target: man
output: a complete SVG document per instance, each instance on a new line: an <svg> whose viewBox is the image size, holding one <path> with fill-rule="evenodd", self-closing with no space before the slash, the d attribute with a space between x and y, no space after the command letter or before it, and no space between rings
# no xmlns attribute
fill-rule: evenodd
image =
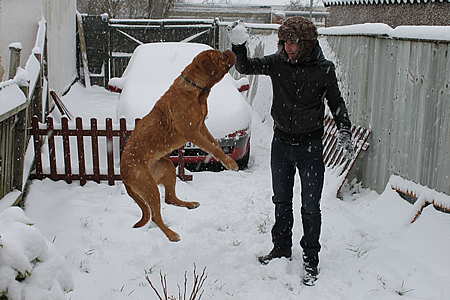
<svg viewBox="0 0 450 300"><path fill-rule="evenodd" d="M263 265L275 258L285 257L290 259L292 254L293 200L294 179L297 168L300 176L302 205L301 210L303 234L300 244L303 250L303 261L304 269L303 284L313 285L317 278L319 261L321 220L320 202L324 178L324 170L322 138L324 131L325 98L339 130L339 145L343 148L346 155L353 156L353 147L351 141L351 124L345 104L339 89L335 73L335 65L330 61L325 59L317 39L318 35L315 25L305 17L290 17L278 29L278 49L276 53L259 58L248 58L245 44L249 32L242 21L237 21L227 29L232 43L232 49L237 59L235 67L238 72L249 75L256 75L260 74L270 76L273 90L273 101L271 112L274 122L274 134L271 147L271 166L273 195L272 200L275 206L275 223L271 231L273 247L269 254L257 258Z"/></svg>

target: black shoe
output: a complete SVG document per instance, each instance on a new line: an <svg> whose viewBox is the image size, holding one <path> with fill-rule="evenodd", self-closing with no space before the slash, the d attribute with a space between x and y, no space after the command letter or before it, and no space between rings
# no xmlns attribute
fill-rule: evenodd
<svg viewBox="0 0 450 300"><path fill-rule="evenodd" d="M318 267L312 267L308 265L305 264L304 267L304 276L302 281L304 285L310 286L314 286L318 278L319 271Z"/></svg>
<svg viewBox="0 0 450 300"><path fill-rule="evenodd" d="M276 258L280 258L284 257L290 259L292 255L292 251L289 247L289 249L282 250L278 250L272 249L272 251L268 254L267 255L258 257L259 262L264 265L268 264L272 259Z"/></svg>

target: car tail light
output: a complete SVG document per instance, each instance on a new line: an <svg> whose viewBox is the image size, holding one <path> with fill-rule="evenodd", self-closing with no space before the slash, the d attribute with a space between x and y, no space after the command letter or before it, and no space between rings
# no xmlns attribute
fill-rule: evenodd
<svg viewBox="0 0 450 300"><path fill-rule="evenodd" d="M249 128L244 128L246 129L243 129L236 131L233 133L226 136L226 138L240 137L243 136L247 135Z"/></svg>
<svg viewBox="0 0 450 300"><path fill-rule="evenodd" d="M238 89L239 92L243 92L249 90L249 86L250 88L249 84L244 84L246 85L243 85L240 87Z"/></svg>
<svg viewBox="0 0 450 300"><path fill-rule="evenodd" d="M108 89L112 92L121 93L122 91L122 89L116 86L110 85L109 84Z"/></svg>

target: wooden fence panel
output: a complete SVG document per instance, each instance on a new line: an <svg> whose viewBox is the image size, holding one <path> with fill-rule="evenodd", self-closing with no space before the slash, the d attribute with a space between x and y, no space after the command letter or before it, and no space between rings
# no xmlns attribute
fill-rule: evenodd
<svg viewBox="0 0 450 300"><path fill-rule="evenodd" d="M327 168L338 170L337 176L340 178L340 184L338 190L337 188L336 196L338 195L345 181L357 159L362 151L367 151L369 146L368 139L370 135L371 131L360 126L352 126L352 140L354 147L354 154L353 158L349 159L342 155L343 150L337 146L337 142L338 130L333 119L329 116L326 116L324 123L325 123L323 140L324 150L324 161Z"/></svg>
<svg viewBox="0 0 450 300"><path fill-rule="evenodd" d="M79 180L81 185L85 185L87 181L94 181L98 183L103 180L108 182L109 185L114 185L115 180L121 180L119 168L115 166L115 154L122 155L127 140L131 134L133 130L128 130L126 120L122 118L119 123L119 129L114 129L113 123L111 118L106 119L105 129L98 129L98 120L94 118L90 119L90 123L89 128L84 128L83 121L80 117L75 119L75 129L71 129L68 119L64 117L61 120L61 128L57 128L54 123L53 118L48 117L45 124L40 124L37 117L33 117L31 133L34 139L35 157L35 172L30 175L30 179L40 179L49 178L53 180L63 180L70 184L75 180ZM192 175L185 175L183 149L180 147L178 162L178 177L184 181L188 181L192 180ZM48 165L44 165L43 152L39 141L46 137L48 149ZM76 148L77 152L76 157L78 161L78 170L73 170L73 156ZM106 147L103 152L98 138L105 138ZM106 158L106 171L101 169L101 158ZM89 141L91 145L91 156L88 160L88 153L87 145ZM71 136L76 145L73 149L71 148ZM62 159L57 156L58 151L62 151ZM60 144L54 137L62 137ZM58 169L58 166L64 166L64 172ZM114 148L115 142L119 142L119 146ZM139 119L135 120L136 125ZM92 173L87 171L92 169ZM48 167L49 171L44 168Z"/></svg>

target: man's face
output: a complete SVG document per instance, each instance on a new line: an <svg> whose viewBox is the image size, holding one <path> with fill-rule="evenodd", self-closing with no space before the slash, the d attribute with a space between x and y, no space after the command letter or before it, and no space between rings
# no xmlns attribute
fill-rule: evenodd
<svg viewBox="0 0 450 300"><path fill-rule="evenodd" d="M297 42L289 41L285 41L284 48L290 60L294 59L295 55L297 51L298 46Z"/></svg>

